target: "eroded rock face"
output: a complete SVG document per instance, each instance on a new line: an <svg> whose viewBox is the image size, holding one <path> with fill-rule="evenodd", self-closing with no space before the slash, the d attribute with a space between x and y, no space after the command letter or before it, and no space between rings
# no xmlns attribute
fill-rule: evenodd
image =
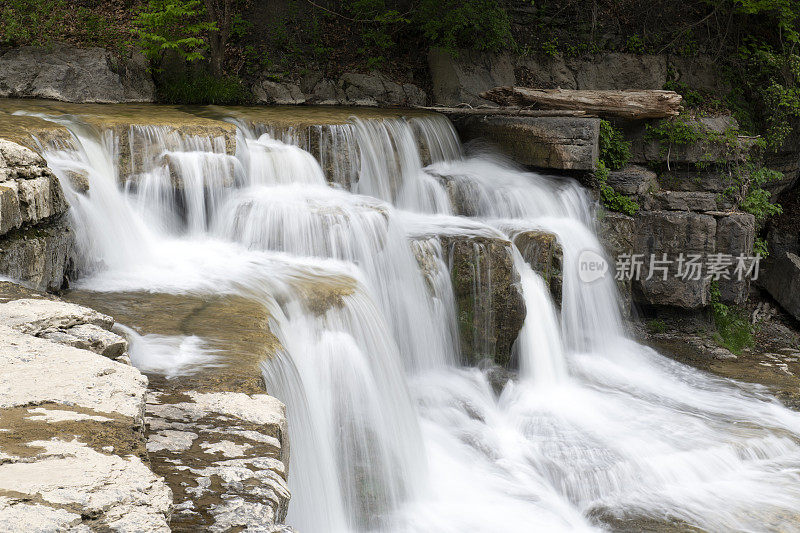
<svg viewBox="0 0 800 533"><path fill-rule="evenodd" d="M0 274L29 283L39 289L59 289L63 284L72 252L74 237L68 226L65 216L68 206L59 182L41 157L30 149L0 138Z"/></svg>
<svg viewBox="0 0 800 533"><path fill-rule="evenodd" d="M152 470L163 477L174 494L175 510L169 524L178 531L209 531L252 530L269 532L291 530L281 525L289 503L287 484L289 457L289 440L284 405L265 391L260 363L281 349L279 341L269 330L269 315L262 305L246 298L226 296L143 293L121 293L71 292L69 298L105 311L131 327L144 333L168 336L196 336L203 339L213 338L217 349L212 363L205 366L199 363L178 370L179 377L172 380L157 372L150 375L146 409L146 445ZM310 307L327 308L336 296L320 294L320 287L309 287ZM137 356L133 343L134 362L143 363ZM222 331L218 324L227 324Z"/></svg>
<svg viewBox="0 0 800 533"><path fill-rule="evenodd" d="M487 358L505 367L511 362L512 348L524 321L526 310L519 283L519 275L514 267L510 243L499 238L477 237L462 235L442 235L440 238L444 255L449 267L455 296L462 355L466 364L475 364Z"/></svg>
<svg viewBox="0 0 800 533"><path fill-rule="evenodd" d="M614 212L604 212L598 220L598 236L604 248L610 256L612 263L612 270L615 274L616 283L622 298L622 311L625 316L629 316L631 311L632 293L632 281L624 277L616 278L616 259L624 254L630 255L634 253L634 244L636 232L636 222L633 217Z"/></svg>
<svg viewBox="0 0 800 533"><path fill-rule="evenodd" d="M44 98L70 102L99 103L154 102L155 91L152 79L147 70L147 61L139 54L124 58L118 58L108 51L97 47L82 48L61 45L50 48L26 46L12 49L0 54L0 97L33 98Z"/></svg>
<svg viewBox="0 0 800 533"><path fill-rule="evenodd" d="M512 58L504 54L492 54L462 49L456 57L444 49L431 48L428 57L428 65L433 87L432 103L437 105L456 106L463 104L475 105L496 105L480 97L480 93L498 86L514 85L516 80Z"/></svg>
<svg viewBox="0 0 800 533"><path fill-rule="evenodd" d="M735 258L741 255L749 257L754 255L753 245L755 237L755 217L748 213L734 213L723 216L717 216L717 226L715 252L730 255ZM720 298L722 302L732 304L742 304L747 300L750 286L750 278L746 276L741 280L732 275L730 279L719 279Z"/></svg>
<svg viewBox="0 0 800 533"><path fill-rule="evenodd" d="M0 529L7 531L167 531L172 505L172 493L167 485L148 468L145 447L144 410L147 379L135 368L89 351L55 342L48 337L48 332L90 325L96 327L107 326L110 319L91 310L50 299L14 299L15 293L4 290L12 299L0 305L0 352L0 504Z"/></svg>

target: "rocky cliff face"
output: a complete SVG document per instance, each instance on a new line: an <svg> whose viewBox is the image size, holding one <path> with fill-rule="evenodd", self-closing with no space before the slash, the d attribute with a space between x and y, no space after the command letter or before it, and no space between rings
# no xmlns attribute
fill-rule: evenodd
<svg viewBox="0 0 800 533"><path fill-rule="evenodd" d="M65 215L68 207L58 180L41 157L31 150L12 142L0 139L0 274L29 284L36 288L44 290L59 290L64 284L71 257L74 239Z"/></svg>
<svg viewBox="0 0 800 533"><path fill-rule="evenodd" d="M273 81L268 76L256 81L252 89L256 102L265 104L288 105L308 104L317 105L382 106L393 106L412 107L425 105L427 98L425 91L413 84L398 82L378 72L367 73L346 73L336 79L327 78L320 72L312 72L305 75L299 83Z"/></svg>
<svg viewBox="0 0 800 533"><path fill-rule="evenodd" d="M492 54L463 50L456 57L444 50L432 49L428 56L428 66L432 83L431 103L436 105L455 106L466 104L473 106L492 106L497 105L480 97L481 92L500 86L518 85L541 88L584 89L662 89L669 76L693 87L717 91L724 88L723 78L719 76L712 58L702 56L691 58L668 55L650 55L619 53L598 54L589 58L565 58L559 55L545 58L525 57L508 54Z"/></svg>

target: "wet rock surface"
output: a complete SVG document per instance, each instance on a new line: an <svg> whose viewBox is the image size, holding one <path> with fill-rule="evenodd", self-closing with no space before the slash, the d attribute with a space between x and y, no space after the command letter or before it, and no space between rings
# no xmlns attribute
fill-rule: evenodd
<svg viewBox="0 0 800 533"><path fill-rule="evenodd" d="M563 251L555 235L549 232L532 230L520 232L513 236L513 241L523 258L531 267L536 272L543 278L550 291L552 299L557 305L561 304L563 281Z"/></svg>
<svg viewBox="0 0 800 533"><path fill-rule="evenodd" d="M719 345L714 336L716 330L709 316L681 311L668 315L660 314L656 325L653 321L639 323L633 328L638 337L664 355L689 365L726 378L763 385L790 409L800 410L800 324L765 293L759 292L754 294L743 308L754 327L753 344L736 354Z"/></svg>
<svg viewBox="0 0 800 533"><path fill-rule="evenodd" d="M475 364L487 357L502 366L510 365L513 345L521 328L526 312L519 282L519 275L513 265L510 243L498 238L444 235L440 237L444 254L449 266L456 302L462 356L467 364Z"/></svg>

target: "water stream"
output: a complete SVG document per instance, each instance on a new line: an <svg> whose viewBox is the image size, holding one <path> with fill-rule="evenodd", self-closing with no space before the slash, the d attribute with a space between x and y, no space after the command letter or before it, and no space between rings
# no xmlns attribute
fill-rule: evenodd
<svg viewBox="0 0 800 533"><path fill-rule="evenodd" d="M132 127L127 138L138 164L130 171L120 160L120 140L109 130L91 128L75 117L45 116L68 126L74 137L69 146L44 145L45 156L67 190L80 247L80 290L110 292L141 291L175 294L231 294L257 302L270 312L270 325L283 349L262 364L268 391L287 403L291 443L290 487L293 494L287 522L302 532L472 532L587 531L613 528L711 531L800 530L800 415L781 406L761 388L712 377L664 357L626 337L613 279L586 284L577 279L577 255L586 249L604 254L593 230L594 205L574 181L525 172L490 154L465 156L450 123L441 116L360 120L315 128L314 147L296 132L229 117L238 129L236 154L228 153L221 138L180 136L163 127ZM514 249L513 254L528 314L515 346L519 375L499 385L491 371L460 366L457 314L445 256L436 234L479 235L506 240L518 232L537 228L556 233L563 248L563 295L560 310L554 306L543 281ZM187 361L214 361L200 338L173 339L132 335L134 357L146 367L178 378ZM72 189L69 172L84 172L91 184L87 195ZM431 259L424 272L418 263L420 254Z"/></svg>

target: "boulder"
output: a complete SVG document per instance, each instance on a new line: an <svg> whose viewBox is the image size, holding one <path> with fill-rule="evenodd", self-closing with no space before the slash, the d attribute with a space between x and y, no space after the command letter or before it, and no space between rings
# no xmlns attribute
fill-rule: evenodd
<svg viewBox="0 0 800 533"><path fill-rule="evenodd" d="M679 82L695 90L699 89L721 94L725 94L730 90L730 86L725 77L719 70L719 62L710 56L685 56L671 55L666 58L673 73L673 81Z"/></svg>
<svg viewBox="0 0 800 533"><path fill-rule="evenodd" d="M633 217L621 213L604 211L598 221L598 236L604 248L610 256L612 268L616 269L616 259L624 254L630 255L634 253L634 245L637 223ZM622 300L622 310L625 315L630 315L632 295L632 281L628 279L617 279L616 281ZM614 270L616 279L616 270Z"/></svg>
<svg viewBox="0 0 800 533"><path fill-rule="evenodd" d="M641 195L648 193L658 188L657 177L656 173L644 167L635 165L629 165L617 171L610 171L606 182L619 193L632 196Z"/></svg>
<svg viewBox="0 0 800 533"><path fill-rule="evenodd" d="M374 72L369 74L351 73L346 73L339 79L339 87L344 92L347 105L356 105L375 106L379 105L400 106L420 106L426 104L426 95L421 89L412 84L401 84L393 81L382 74Z"/></svg>
<svg viewBox="0 0 800 533"><path fill-rule="evenodd" d="M641 203L644 209L651 210L688 211L707 212L733 208L732 202L726 200L719 195L711 192L659 191L643 195Z"/></svg>
<svg viewBox="0 0 800 533"><path fill-rule="evenodd" d="M504 153L520 164L540 168L563 170L593 170L596 166L598 158L599 119L593 118L563 117L524 117L467 115L451 117L459 134L464 141L480 138L496 145Z"/></svg>
<svg viewBox="0 0 800 533"><path fill-rule="evenodd" d="M759 282L783 308L800 321L800 257L793 252L785 252L775 253L769 259L769 263L760 277Z"/></svg>
<svg viewBox="0 0 800 533"><path fill-rule="evenodd" d="M62 287L71 254L74 239L64 215L68 208L61 186L42 158L32 150L10 141L0 139L0 274L32 284L35 288L56 290Z"/></svg>
<svg viewBox="0 0 800 533"><path fill-rule="evenodd" d="M575 73L569 68L561 55L544 58L534 56L515 59L515 71L518 84L529 87L549 89L559 88L568 89L577 89L577 83L575 79Z"/></svg>
<svg viewBox="0 0 800 533"><path fill-rule="evenodd" d="M640 278L632 282L634 296L639 302L652 305L672 306L690 309L700 308L708 304L710 280L705 277L705 271L701 272L697 280L678 277L678 257L683 253L685 258L691 254L698 254L704 257L715 252L715 242L717 223L713 216L681 211L646 211L639 213L635 220L634 253L642 254L643 264ZM667 258L666 280L660 270L655 270L650 278L651 256L660 261L664 253Z"/></svg>
<svg viewBox="0 0 800 533"><path fill-rule="evenodd" d="M255 84L252 89L258 103L280 105L293 105L302 104L307 101L298 84L287 82L278 82L267 79L264 79Z"/></svg>
<svg viewBox="0 0 800 533"><path fill-rule="evenodd" d="M659 185L664 189L675 191L695 192L722 193L733 183L733 178L727 170L715 168L703 169L697 169L684 166L681 168L666 169L659 172L658 177Z"/></svg>
<svg viewBox="0 0 800 533"><path fill-rule="evenodd" d="M524 321L526 312L519 282L519 275L514 267L511 243L500 238L463 235L441 235L440 239L445 257L449 267L455 295L462 356L467 364L476 364L484 359L490 359L502 366L508 366L511 360L512 348Z"/></svg>
<svg viewBox="0 0 800 533"><path fill-rule="evenodd" d="M75 237L64 216L44 224L13 232L0 238L0 274L9 278L27 283L37 290L48 290L57 291L63 287L72 261Z"/></svg>
<svg viewBox="0 0 800 533"><path fill-rule="evenodd" d="M44 98L72 102L97 103L154 102L155 90L152 79L147 69L147 62L139 53L126 57L119 57L108 51L97 47L81 48L63 45L50 48L27 46L8 50L0 53L0 97L31 98Z"/></svg>
<svg viewBox="0 0 800 533"><path fill-rule="evenodd" d="M510 56L464 50L460 50L456 56L442 49L432 48L428 55L428 65L433 88L432 100L435 105L454 106L468 104L473 106L484 105L495 105L479 96L482 92L498 86L513 85L516 81L513 62Z"/></svg>
<svg viewBox="0 0 800 533"><path fill-rule="evenodd" d="M631 159L632 163L644 164L653 163L667 166L670 170L676 165L684 165L691 169L705 170L716 165L720 162L737 161L743 162L745 158L749 153L757 148L757 138L732 133L732 137L709 136L689 144L673 145L650 139L640 131L638 135L631 136L632 146L632 154ZM722 122L704 121L694 119L686 123L702 134L703 132L722 133L715 129L722 126Z"/></svg>

